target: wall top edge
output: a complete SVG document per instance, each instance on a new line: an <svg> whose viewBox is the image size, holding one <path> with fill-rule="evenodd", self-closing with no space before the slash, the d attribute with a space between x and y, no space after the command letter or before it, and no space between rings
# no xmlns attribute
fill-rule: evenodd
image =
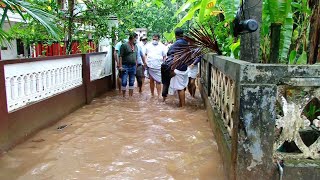
<svg viewBox="0 0 320 180"><path fill-rule="evenodd" d="M107 54L107 52L93 52L95 53L79 54L66 55L58 56L49 56L45 57L29 58L18 59L4 60L0 60L0 64L2 65L11 64L25 63L32 62L36 62L52 60L69 59L67 58L81 57L86 55L88 56L104 54Z"/></svg>

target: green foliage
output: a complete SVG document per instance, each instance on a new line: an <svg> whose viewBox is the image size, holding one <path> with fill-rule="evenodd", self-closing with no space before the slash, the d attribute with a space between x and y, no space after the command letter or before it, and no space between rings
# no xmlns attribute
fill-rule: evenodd
<svg viewBox="0 0 320 180"><path fill-rule="evenodd" d="M291 43L293 28L293 14L291 8L291 6L288 6L288 10L284 21L281 29L280 40L280 52L279 50L280 55L280 59L282 62L286 62L286 61ZM289 1L287 2L292 2L290 1Z"/></svg>
<svg viewBox="0 0 320 180"><path fill-rule="evenodd" d="M303 51L306 51L306 43L301 42L306 42L307 36L307 30L309 19L311 13L308 5L307 0L264 0L263 12L262 17L261 42L261 46L262 62L267 63L269 59L269 55L270 39L269 41L270 33L270 27L271 23L279 23L282 25L280 37L280 62L293 64L298 63L302 63L305 58ZM301 49L301 44L303 44L303 49ZM299 58L297 61L297 56Z"/></svg>
<svg viewBox="0 0 320 180"><path fill-rule="evenodd" d="M2 15L1 22L1 29L0 31L3 31L2 27L5 19L8 18L7 10L11 11L13 13L18 13L24 20L29 19L25 16L28 16L32 18L32 20L37 21L41 26L45 28L48 33L55 39L59 39L61 31L57 28L56 23L57 19L54 15L47 11L45 11L40 7L36 4L34 4L32 0L28 2L24 1L12 0L4 0L1 2L5 5L4 12ZM1 34L2 40L5 36L2 36L3 32ZM26 15L22 12L26 12Z"/></svg>
<svg viewBox="0 0 320 180"><path fill-rule="evenodd" d="M231 57L235 58L239 58L240 54L240 39L238 39L238 41L230 45L231 55Z"/></svg>
<svg viewBox="0 0 320 180"><path fill-rule="evenodd" d="M113 1L115 0L95 0L93 1L84 1L87 8L77 15L77 19L81 19L81 24L77 25L79 26L83 26L87 27L85 31L78 31L77 33L79 37L88 38L88 36L83 36L83 34L86 34L86 31L90 31L92 34L93 39L96 41L101 40L99 39L111 37L114 35L114 26L116 25L111 24L110 17L116 16L118 12L119 13L124 12L133 6L133 1L123 0ZM90 26L92 26L91 30L90 30Z"/></svg>
<svg viewBox="0 0 320 180"><path fill-rule="evenodd" d="M289 64L295 64L295 61L297 53L294 49L293 51L290 52L289 60Z"/></svg>
<svg viewBox="0 0 320 180"><path fill-rule="evenodd" d="M291 0L264 0L264 12L268 14L270 17L270 21L273 23L278 23L283 24L285 16L286 18L289 12L290 14L291 10Z"/></svg>
<svg viewBox="0 0 320 180"><path fill-rule="evenodd" d="M172 28L170 32L163 33L167 39L173 39L174 35L173 30L184 25L188 22L193 26L194 22L199 23L205 27L209 27L209 24L214 24L214 33L220 49L223 55L233 56L237 58L239 57L239 51L240 41L235 39L231 34L231 28L230 24L233 20L235 16L241 0L188 0L182 4L175 14L175 17L179 17L179 15L183 15L176 25Z"/></svg>
<svg viewBox="0 0 320 180"><path fill-rule="evenodd" d="M174 35L173 30L178 27L187 30L198 23L206 28L211 27L208 25L213 25L215 37L223 54L237 58L239 57L240 45L240 40L233 38L231 24L240 5L240 0L116 0L91 0L89 1L83 1L87 7L79 10L79 4L75 3L78 10L74 15L71 27L72 39L85 43L89 37L96 41L105 38L113 37L116 35L121 39L127 38L127 33L136 29L134 28L147 28L149 34L156 33L163 34L166 40L174 40ZM280 23L282 26L280 37L280 59L282 63L297 64L305 64L307 57L309 23L311 12L308 6L308 0L263 0L263 7L261 31L261 56L262 62L268 63L270 54L270 27L271 23ZM57 40L62 40L65 36L61 31L67 34L68 26L68 19L71 13L60 10L60 6L55 0L29 0L25 1L11 0L4 0L1 2L7 5L4 9L1 21L2 26L6 16L6 12L11 11L16 12L22 16L28 23L19 23L13 26L9 32L0 31L0 39L2 42L6 39L15 38L22 39L24 43L29 44L34 42L41 41L49 44ZM110 25L110 17L115 16L119 19L119 26ZM26 11L28 15L23 14L21 10ZM83 50L87 50L84 44Z"/></svg>
<svg viewBox="0 0 320 180"><path fill-rule="evenodd" d="M315 105L314 104L310 104L308 110L307 108L304 112L306 115L308 119L312 121L312 120L316 119L317 116L315 115L320 112L320 108L319 108Z"/></svg>
<svg viewBox="0 0 320 180"><path fill-rule="evenodd" d="M263 12L262 16L263 20L263 27L261 33L261 37L270 36L270 27L272 23L281 24L280 45L279 55L282 62L285 62L286 58L287 58L291 42L293 27L293 16L292 12L291 3L292 0L264 0ZM261 49L265 49L267 47L262 47L268 44L270 44L268 39L264 39L263 43L267 43L261 45ZM268 62L268 59L265 59L264 62ZM266 51L262 51L263 54ZM261 56L265 56L264 54Z"/></svg>
<svg viewBox="0 0 320 180"><path fill-rule="evenodd" d="M81 53L86 53L90 50L93 50L89 44L87 43L89 42L88 39L83 38L83 40L82 38L79 42L79 44L78 48L80 49Z"/></svg>
<svg viewBox="0 0 320 180"><path fill-rule="evenodd" d="M235 16L240 4L240 0L218 0L217 5L221 7L221 8L224 12L223 15L224 13L225 21L228 22L232 22L234 20Z"/></svg>
<svg viewBox="0 0 320 180"><path fill-rule="evenodd" d="M307 64L307 54L304 50L298 59L296 63L296 64L300 65L305 64Z"/></svg>
<svg viewBox="0 0 320 180"><path fill-rule="evenodd" d="M170 31L176 22L176 17L174 17L174 13L177 11L177 6L170 1L171 0L166 0L162 1L162 4L156 3L159 1L154 1L156 2L146 0L138 3L133 3L133 6L130 8L122 10L117 12L117 15L119 19L119 28L118 32L121 38L126 38L126 33L133 31L137 28L148 28L148 34L158 33L163 34L168 31Z"/></svg>
<svg viewBox="0 0 320 180"><path fill-rule="evenodd" d="M56 34L51 33L43 24L42 22L37 20L32 16L28 13L23 15L23 18L29 23L17 23L11 26L10 30L8 32L8 39L21 39L25 45L29 45L36 42L41 42L45 44L50 44L54 41L60 41L62 38L63 40L62 27L63 24L59 22L58 18L50 19L50 26L54 26ZM34 12L43 12L42 14L46 13L53 17L60 17L58 4L54 1L33 0L29 2L38 10ZM43 16L38 16L42 18L42 21L47 21Z"/></svg>

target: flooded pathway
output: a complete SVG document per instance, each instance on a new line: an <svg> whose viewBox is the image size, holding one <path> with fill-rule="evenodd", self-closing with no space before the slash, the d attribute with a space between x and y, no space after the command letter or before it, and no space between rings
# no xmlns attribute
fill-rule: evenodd
<svg viewBox="0 0 320 180"><path fill-rule="evenodd" d="M108 93L96 99L89 105L85 106L66 117L53 126L41 131L27 141L17 146L0 158L0 180L42 180L46 179L61 180L77 179L86 180L130 180L156 179L171 180L223 180L223 169L217 146L207 120L207 115L198 92L195 100L187 93L186 108L177 108L178 101L176 97L170 97L165 104L150 96L150 92L147 88L140 96L135 89L134 96L130 99L123 99L116 91Z"/></svg>

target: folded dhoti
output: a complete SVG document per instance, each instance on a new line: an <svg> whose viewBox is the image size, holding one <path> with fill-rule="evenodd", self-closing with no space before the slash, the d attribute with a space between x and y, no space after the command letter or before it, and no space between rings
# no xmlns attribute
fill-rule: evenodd
<svg viewBox="0 0 320 180"><path fill-rule="evenodd" d="M188 86L189 79L188 76L188 72L190 71L186 70L188 71L180 71L176 69L174 71L175 75L176 74L175 76L171 78L169 92L170 95L173 95L174 92L178 90L182 90Z"/></svg>
<svg viewBox="0 0 320 180"><path fill-rule="evenodd" d="M149 76L153 78L157 83L161 83L161 69L148 68Z"/></svg>
<svg viewBox="0 0 320 180"><path fill-rule="evenodd" d="M196 65L191 68L189 66L188 68L189 73L188 71L188 77L190 77L194 79L197 77L198 71L198 66Z"/></svg>

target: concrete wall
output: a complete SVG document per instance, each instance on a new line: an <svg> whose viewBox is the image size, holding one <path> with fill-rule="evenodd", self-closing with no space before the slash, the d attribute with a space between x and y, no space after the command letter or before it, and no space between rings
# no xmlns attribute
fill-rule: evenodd
<svg viewBox="0 0 320 180"><path fill-rule="evenodd" d="M295 66L268 64L254 64L221 56L216 56L212 54L207 54L201 62L201 93L207 107L209 119L215 136L219 146L219 151L223 159L228 179L263 179L267 180L279 178L278 168L275 162L274 158L279 158L273 148L275 140L276 105L278 86L284 84L293 84L297 86L307 85L320 87L320 65L306 66ZM296 159L290 153L288 157L284 156L284 172L283 179L320 179L320 159L306 160L300 159ZM227 115L232 115L232 122L226 124ZM229 106L231 101L233 106Z"/></svg>

